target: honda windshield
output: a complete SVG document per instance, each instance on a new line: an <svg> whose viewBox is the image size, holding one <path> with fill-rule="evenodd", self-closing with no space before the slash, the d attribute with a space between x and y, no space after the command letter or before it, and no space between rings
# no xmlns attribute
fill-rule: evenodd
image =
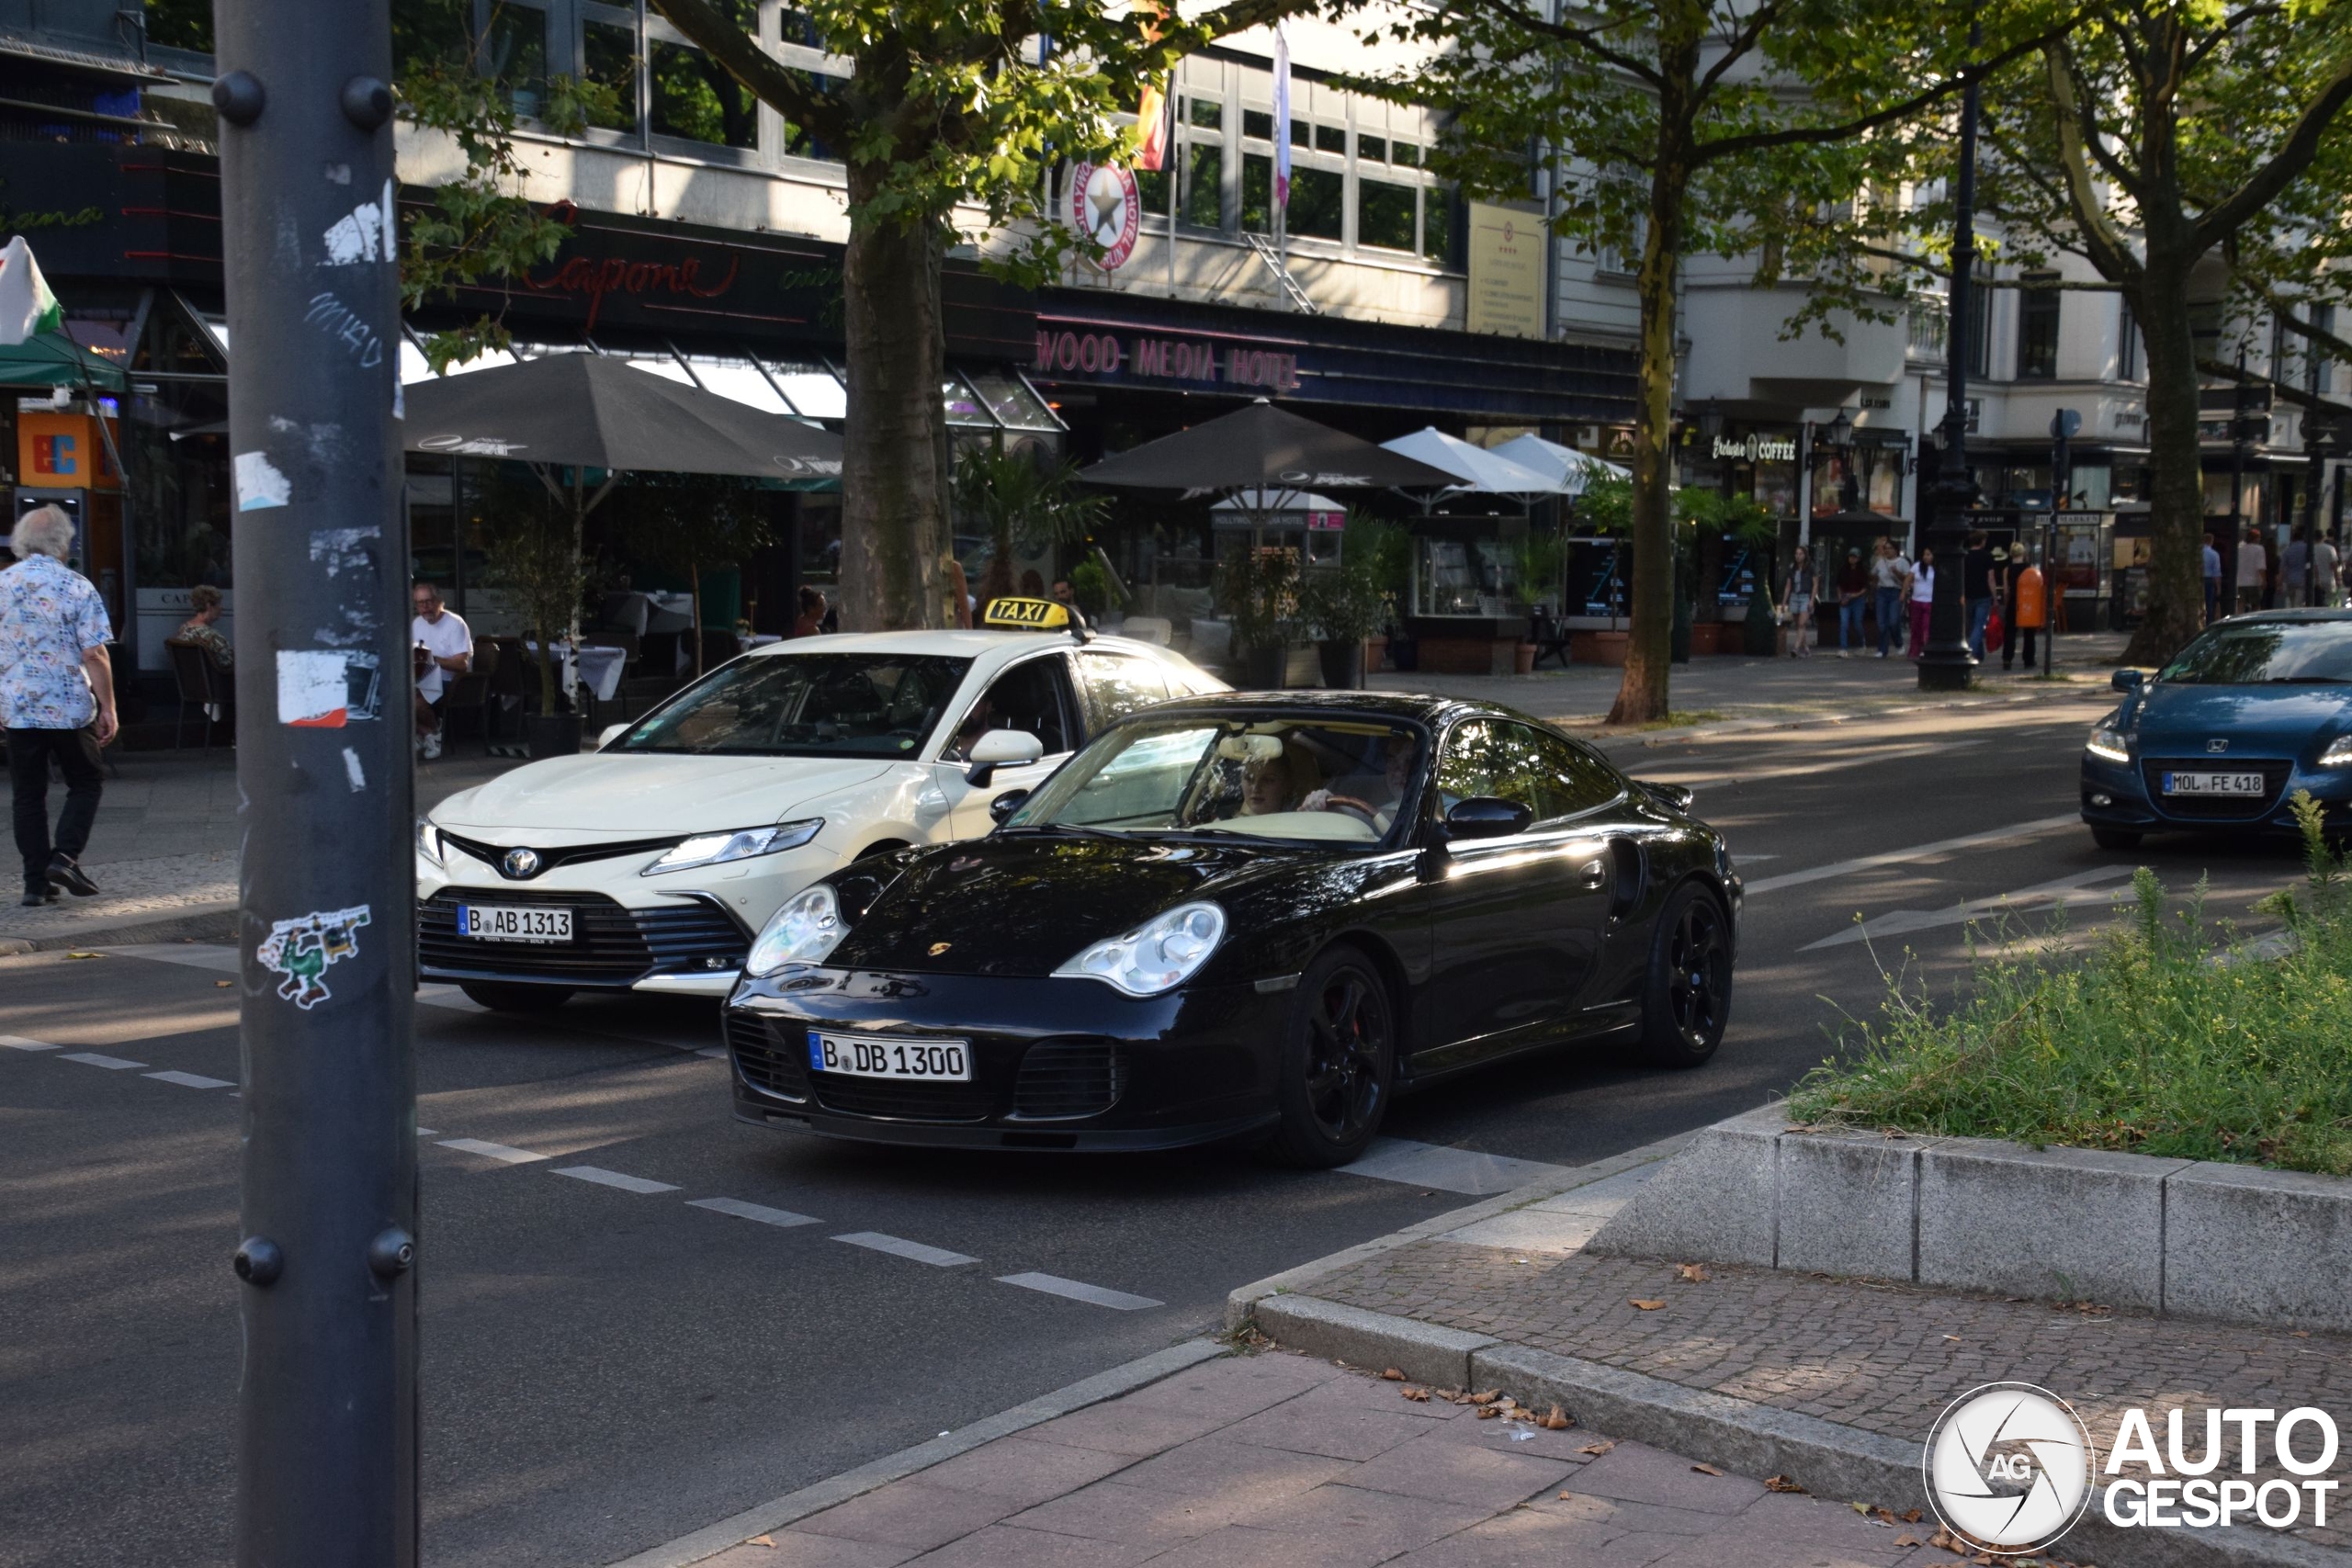
<svg viewBox="0 0 2352 1568"><path fill-rule="evenodd" d="M604 750L613 752L873 758L903 758L916 754L946 709L970 665L967 659L878 653L811 653L762 655L738 660L684 690Z"/></svg>
<svg viewBox="0 0 2352 1568"><path fill-rule="evenodd" d="M2216 624L2194 640L2160 671L2159 681L2187 684L2246 685L2280 684L2352 684L2352 621L2252 621Z"/></svg>

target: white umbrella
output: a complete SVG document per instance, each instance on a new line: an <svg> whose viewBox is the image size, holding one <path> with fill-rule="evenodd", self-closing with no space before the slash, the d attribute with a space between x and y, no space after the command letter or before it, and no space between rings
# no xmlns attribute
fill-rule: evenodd
<svg viewBox="0 0 2352 1568"><path fill-rule="evenodd" d="M1514 438L1493 449L1492 456L1503 457L1553 479L1557 493L1579 497L1593 479L1604 478L1631 479L1631 469L1530 434Z"/></svg>
<svg viewBox="0 0 2352 1568"><path fill-rule="evenodd" d="M1562 484L1541 468L1513 458L1503 449L1489 450L1428 426L1423 430L1383 444L1385 448L1446 471L1463 481L1454 491L1500 495L1528 501L1564 493Z"/></svg>

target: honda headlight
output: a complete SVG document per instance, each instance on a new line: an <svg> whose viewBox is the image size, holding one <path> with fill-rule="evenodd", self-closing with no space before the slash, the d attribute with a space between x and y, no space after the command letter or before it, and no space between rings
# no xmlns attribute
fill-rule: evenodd
<svg viewBox="0 0 2352 1568"><path fill-rule="evenodd" d="M415 849L418 855L429 863L436 867L443 866L442 843L440 832L427 818L418 818L415 826Z"/></svg>
<svg viewBox="0 0 2352 1568"><path fill-rule="evenodd" d="M2131 760L2129 739L2121 729L2111 724L2102 724L2093 730L2086 743L2086 750L2090 754L2114 762L2128 763Z"/></svg>
<svg viewBox="0 0 2352 1568"><path fill-rule="evenodd" d="M2334 740L2323 750L2317 760L2318 765L2325 767L2352 766L2352 734L2347 734Z"/></svg>
<svg viewBox="0 0 2352 1568"><path fill-rule="evenodd" d="M846 932L833 888L821 884L813 886L788 900L769 921L748 953L744 968L750 976L763 977L786 965L820 964Z"/></svg>
<svg viewBox="0 0 2352 1568"><path fill-rule="evenodd" d="M1201 901L1172 908L1133 931L1089 947L1053 972L1057 976L1101 979L1131 997L1159 996L1189 979L1215 951L1225 931L1227 919L1218 905Z"/></svg>
<svg viewBox="0 0 2352 1568"><path fill-rule="evenodd" d="M823 826L823 818L812 818L764 827L689 837L644 867L639 875L650 875L743 860L796 849L811 841Z"/></svg>

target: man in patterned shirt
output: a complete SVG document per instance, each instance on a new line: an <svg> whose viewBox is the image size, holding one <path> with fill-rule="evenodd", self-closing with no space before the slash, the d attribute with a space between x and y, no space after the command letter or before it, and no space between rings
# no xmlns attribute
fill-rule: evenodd
<svg viewBox="0 0 2352 1568"><path fill-rule="evenodd" d="M74 541L74 525L62 510L52 505L33 509L18 520L10 542L18 563L0 573L0 726L6 728L14 796L14 830L25 870L24 905L39 905L53 899L55 887L89 897L100 889L77 863L93 825L103 785L98 749L112 740L119 728L107 646L111 633L106 608L89 581L63 564ZM47 809L48 776L52 758L64 776L68 791L52 845Z"/></svg>

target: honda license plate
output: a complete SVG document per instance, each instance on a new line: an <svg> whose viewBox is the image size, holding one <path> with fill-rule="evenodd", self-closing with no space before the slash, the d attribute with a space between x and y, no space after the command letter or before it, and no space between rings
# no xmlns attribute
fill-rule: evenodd
<svg viewBox="0 0 2352 1568"><path fill-rule="evenodd" d="M573 936L572 910L563 908L485 906L462 904L458 907L458 931L462 936L480 941L533 943L570 942Z"/></svg>
<svg viewBox="0 0 2352 1568"><path fill-rule="evenodd" d="M852 1076L900 1080L969 1082L972 1077L967 1041L956 1040L919 1041L839 1034L811 1030L808 1035L808 1062L813 1070Z"/></svg>
<svg viewBox="0 0 2352 1568"><path fill-rule="evenodd" d="M2267 792L2266 776L2260 773L2225 772L2168 772L2162 774L2161 792L2167 795L2261 795Z"/></svg>

